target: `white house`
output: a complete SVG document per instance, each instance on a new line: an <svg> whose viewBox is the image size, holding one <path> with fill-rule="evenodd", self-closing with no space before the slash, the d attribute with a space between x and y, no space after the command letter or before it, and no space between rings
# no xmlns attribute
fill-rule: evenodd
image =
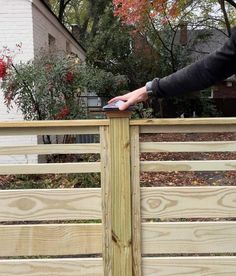
<svg viewBox="0 0 236 276"><path fill-rule="evenodd" d="M0 50L4 45L14 50L17 43L22 43L22 53L16 55L14 61L16 63L21 61L25 62L33 58L42 48L46 49L50 49L50 47L56 47L57 49L71 52L75 54L83 61L85 60L85 50L66 28L61 24L45 3L41 0L0 0ZM22 114L15 108L9 111L4 104L3 94L0 89L0 122L2 121L23 120ZM0 137L0 145L33 144L37 144L37 137L22 136L18 137L14 136L8 137ZM0 163L16 163L37 162L37 156L0 156Z"/></svg>

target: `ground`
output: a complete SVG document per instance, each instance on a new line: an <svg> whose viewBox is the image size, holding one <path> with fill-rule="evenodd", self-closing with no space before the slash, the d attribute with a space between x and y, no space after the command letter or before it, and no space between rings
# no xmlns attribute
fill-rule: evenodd
<svg viewBox="0 0 236 276"><path fill-rule="evenodd" d="M236 185L236 171L230 171L226 172L178 172L141 173L141 186L180 186L217 185ZM193 134L195 133L187 134L172 134L145 134L141 136L141 141L152 141L159 142L163 141L167 142L176 141L236 141L236 133L211 133ZM141 156L141 160L210 160L236 160L236 152L220 152L218 153L143 153Z"/></svg>
<svg viewBox="0 0 236 276"><path fill-rule="evenodd" d="M92 174L46 175L36 175L0 176L0 189L16 189L39 188L57 188L100 187L100 177L98 173L94 173ZM236 171L223 171L221 172L175 172L141 173L140 181L142 186L194 186L215 185L219 186L226 185L236 185ZM224 133L184 134L142 134L139 141L154 141L152 142L171 141L236 141L236 133ZM222 160L236 160L236 152L220 152L218 153L145 153L141 154L141 160ZM68 155L63 157L73 159L73 161L99 161L99 156L94 154L95 155L84 155L76 156ZM71 162L71 160L63 160L63 162ZM61 162L59 159L55 162Z"/></svg>

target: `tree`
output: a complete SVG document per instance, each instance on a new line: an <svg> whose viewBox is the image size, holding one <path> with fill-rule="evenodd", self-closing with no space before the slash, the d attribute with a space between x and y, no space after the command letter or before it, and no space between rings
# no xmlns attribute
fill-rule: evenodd
<svg viewBox="0 0 236 276"><path fill-rule="evenodd" d="M49 0L51 4L52 9L58 17L60 21L70 27L75 24L79 27L80 31L81 39L85 38L88 33L95 35L98 25L100 16L104 11L106 7L112 0Z"/></svg>
<svg viewBox="0 0 236 276"><path fill-rule="evenodd" d="M113 91L113 96L119 94L125 88L126 82L125 78L119 75L114 75L105 71L82 63L75 57L59 52L49 53L45 52L41 52L35 59L28 62L15 65L5 61L0 57L0 78L3 78L3 82L1 83L4 93L6 105L11 109L13 101L22 112L25 120L46 120L75 119L86 118L85 110L82 108L80 96L82 92L86 89L90 91L97 91L98 96L103 96L108 91Z"/></svg>
<svg viewBox="0 0 236 276"><path fill-rule="evenodd" d="M191 55L196 49L195 45L197 41L203 41L211 35L210 29L216 29L228 36L230 32L224 30L228 23L231 27L234 23L235 13L234 1L224 1L224 6L220 5L220 0L211 0L207 1L199 0L158 0L154 1L134 0L100 0L96 1L90 0L71 0L66 9L64 15L64 22L69 25L76 24L79 29L80 37L81 41L87 50L87 62L99 68L115 75L118 74L125 75L128 80L130 91L145 84L145 82L157 76L160 77L167 75L183 67L191 62ZM181 29L186 23L188 26L188 30L200 30L197 35L186 43L179 43L179 34ZM107 91L107 98L111 97ZM59 0L51 0L55 2ZM141 43L142 46L137 46Z"/></svg>
<svg viewBox="0 0 236 276"><path fill-rule="evenodd" d="M144 21L145 22L147 16L154 17L158 15L163 15L163 13L170 17L174 17L178 15L184 7L191 5L197 1L193 0L188 1L184 0L177 1L179 0L158 0L154 1L152 0L148 1L142 0L136 1L138 0L132 0L128 1L124 0L112 0L115 8L115 14L121 18L126 23L133 24ZM232 7L236 9L236 2L233 0L208 0L209 4L215 4L217 3L224 6L227 4Z"/></svg>
<svg viewBox="0 0 236 276"><path fill-rule="evenodd" d="M145 80L158 73L158 67L153 60L155 60L153 56L146 57L144 52L140 49L138 52L134 52L134 36L130 27L123 25L119 18L113 15L114 8L111 0L98 0L100 1L86 0L76 1L72 0L68 6L64 15L64 21L69 25L76 25L79 30L79 37L80 41L87 50L87 62L115 75L126 75L129 83L129 89L131 89L145 83ZM112 90L107 96L108 98L111 97ZM58 14L58 10L54 10L57 14Z"/></svg>
<svg viewBox="0 0 236 276"><path fill-rule="evenodd" d="M56 13L58 17L59 21L63 22L64 21L64 17L67 6L70 4L72 0L44 0L45 3L49 5L48 6L52 9L57 11L57 13Z"/></svg>

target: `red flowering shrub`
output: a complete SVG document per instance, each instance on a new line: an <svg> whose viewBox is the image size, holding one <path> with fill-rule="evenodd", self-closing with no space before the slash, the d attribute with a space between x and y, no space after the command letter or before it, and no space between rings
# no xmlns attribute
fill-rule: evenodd
<svg viewBox="0 0 236 276"><path fill-rule="evenodd" d="M7 65L5 61L1 58L0 59L0 79L3 79L6 75Z"/></svg>
<svg viewBox="0 0 236 276"><path fill-rule="evenodd" d="M59 111L60 112L54 115L54 119L59 120L65 119L70 113L70 109L66 106L64 107Z"/></svg>
<svg viewBox="0 0 236 276"><path fill-rule="evenodd" d="M77 119L86 117L85 109L79 105L80 99L80 95L83 88L78 77L80 68L76 66L77 62L76 57L66 56L64 53L58 52L53 53L41 52L34 60L24 63L8 66L9 73L2 84L6 105L11 108L13 100L22 112L26 120L50 120L54 119L58 120L65 119ZM5 67L2 66L2 71L5 76Z"/></svg>
<svg viewBox="0 0 236 276"><path fill-rule="evenodd" d="M66 74L66 81L69 82L73 81L73 73L70 71L69 70Z"/></svg>
<svg viewBox="0 0 236 276"><path fill-rule="evenodd" d="M79 119L86 118L86 110L81 99L81 92L86 90L89 91L96 91L99 96L111 96L107 93L115 92L115 95L120 94L120 88L125 85L123 79L110 73L78 62L78 58L74 56L69 56L64 53L60 52L49 53L45 52L41 52L35 59L24 63L8 66L8 73L1 85L3 89L6 104L10 109L13 101L20 110L21 110L25 120L58 120ZM5 66L3 72L5 75Z"/></svg>
<svg viewBox="0 0 236 276"><path fill-rule="evenodd" d="M16 49L14 50L9 49L7 46L5 46L1 49L0 50L0 79L4 79L6 78L8 69L10 70L10 69L13 64L13 58L21 51L22 43L18 43L17 45L16 43Z"/></svg>

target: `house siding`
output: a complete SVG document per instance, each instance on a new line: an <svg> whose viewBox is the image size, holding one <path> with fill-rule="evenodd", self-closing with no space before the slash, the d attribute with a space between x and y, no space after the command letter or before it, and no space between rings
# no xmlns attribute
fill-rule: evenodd
<svg viewBox="0 0 236 276"><path fill-rule="evenodd" d="M22 43L21 52L16 54L14 57L14 63L25 62L30 59L34 57L34 52L32 30L32 16L31 1L27 0L0 0L0 50L4 46L6 46L12 50L16 50L16 43ZM15 106L9 111L4 103L3 91L0 88L0 121L22 121L23 119L22 113ZM0 136L0 146L8 146L20 144L37 144L37 136ZM0 163L33 163L37 162L37 158L36 154L31 156L0 156Z"/></svg>
<svg viewBox="0 0 236 276"><path fill-rule="evenodd" d="M31 59L43 48L48 50L48 36L49 34L55 38L56 42L56 48L65 51L69 48L71 52L75 53L83 62L85 59L85 53L83 49L64 27L59 23L57 19L40 0L0 0L0 50L4 46L6 46L12 50L16 50L16 44L22 43L21 52L16 54L14 57L14 63L25 62ZM3 91L0 90L0 121L22 121L23 119L22 113L15 106L10 110L8 110L4 103ZM37 136L0 136L0 146L6 146L26 144L28 145L37 144ZM0 156L0 163L34 163L38 161L38 159L36 155L27 156Z"/></svg>
<svg viewBox="0 0 236 276"><path fill-rule="evenodd" d="M34 52L32 32L32 17L31 2L28 0L12 0L8 1L4 0L0 0L0 44L1 50L3 46L7 46L14 51L17 43L22 43L22 52L14 57L14 62L18 62L20 61L24 62L34 57Z"/></svg>
<svg viewBox="0 0 236 276"><path fill-rule="evenodd" d="M50 11L38 0L32 0L33 31L34 49L35 53L39 52L42 49L49 49L48 40L48 36L50 35L55 38L56 43L56 48L59 50L68 51L68 45L71 52L77 55L83 62L85 59L85 52L78 44L75 40L69 33L58 21L56 17L52 15Z"/></svg>

